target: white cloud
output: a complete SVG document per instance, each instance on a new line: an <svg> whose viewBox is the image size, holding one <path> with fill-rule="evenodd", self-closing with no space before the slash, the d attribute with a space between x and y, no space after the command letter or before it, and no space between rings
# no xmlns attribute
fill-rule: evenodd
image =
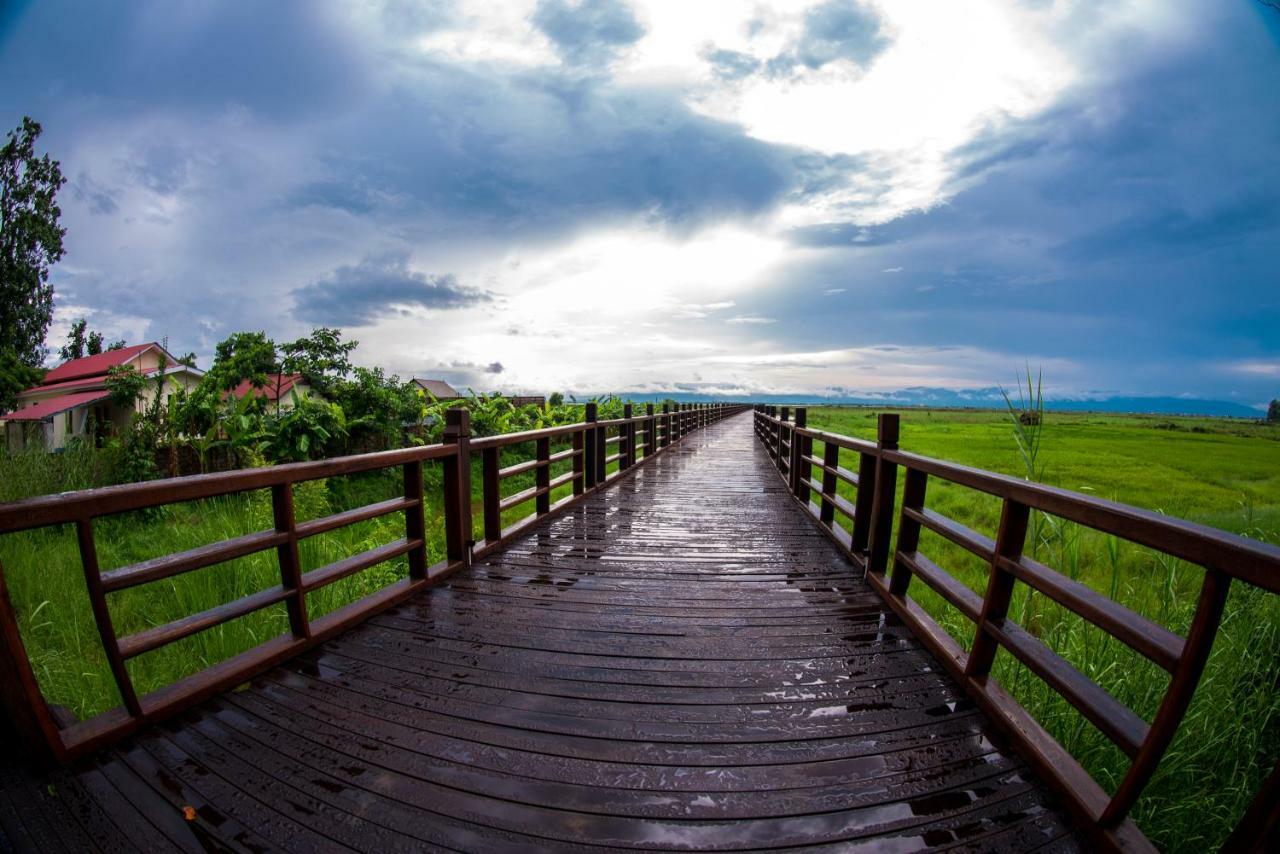
<svg viewBox="0 0 1280 854"><path fill-rule="evenodd" d="M1232 373L1256 376L1280 378L1280 360L1247 360L1229 363L1224 366L1226 370Z"/></svg>
<svg viewBox="0 0 1280 854"><path fill-rule="evenodd" d="M738 315L726 320L726 323L733 324L737 324L760 325L776 323L776 319L772 318L755 315Z"/></svg>

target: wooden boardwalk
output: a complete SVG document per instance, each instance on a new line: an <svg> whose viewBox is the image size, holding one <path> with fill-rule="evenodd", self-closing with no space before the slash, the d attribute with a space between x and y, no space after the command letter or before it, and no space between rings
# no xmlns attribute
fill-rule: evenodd
<svg viewBox="0 0 1280 854"><path fill-rule="evenodd" d="M991 727L786 492L745 414L711 426L447 582L225 695L69 768L40 779L12 767L0 768L0 850L145 850L576 850L589 847L735 850L835 846L843 850L1075 850L1077 838L1023 764L1002 747Z"/></svg>

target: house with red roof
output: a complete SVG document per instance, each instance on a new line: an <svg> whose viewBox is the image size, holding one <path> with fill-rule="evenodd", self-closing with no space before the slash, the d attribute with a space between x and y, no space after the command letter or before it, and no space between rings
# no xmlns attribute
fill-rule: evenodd
<svg viewBox="0 0 1280 854"><path fill-rule="evenodd" d="M281 373L267 375L266 382L261 388L256 387L248 380L243 380L227 394L236 398L241 398L253 394L265 399L271 409L289 410L294 406L294 401L318 395L301 374L290 374Z"/></svg>
<svg viewBox="0 0 1280 854"><path fill-rule="evenodd" d="M180 363L158 343L152 342L109 351L65 362L46 373L41 383L18 394L16 408L0 417L8 450L18 451L28 448L61 449L74 437L103 432L113 426L119 429L128 428L134 411L142 411L153 401L157 393L174 393L180 389L189 390L199 383L203 371ZM149 383L132 409L112 403L106 388L106 379L110 368L129 365L147 377L164 376L163 384Z"/></svg>

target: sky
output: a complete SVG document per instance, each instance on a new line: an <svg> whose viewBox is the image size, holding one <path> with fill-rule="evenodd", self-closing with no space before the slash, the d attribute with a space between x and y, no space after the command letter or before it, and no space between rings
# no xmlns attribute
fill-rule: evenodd
<svg viewBox="0 0 1280 854"><path fill-rule="evenodd" d="M48 342L55 352L74 318L129 342L166 339L174 352L196 351L206 368L215 343L234 331L262 329L281 342L329 325L360 341L356 362L481 390L753 394L882 392L918 386L957 389L1010 385L1027 365L1055 396L1168 395L1262 403L1280 394L1280 15L1255 0L818 0L751 2L668 0L365 0L361 2L6 2L0 3L0 122L12 128L27 114L44 124L41 145L62 163L66 258L52 272L57 304Z"/></svg>

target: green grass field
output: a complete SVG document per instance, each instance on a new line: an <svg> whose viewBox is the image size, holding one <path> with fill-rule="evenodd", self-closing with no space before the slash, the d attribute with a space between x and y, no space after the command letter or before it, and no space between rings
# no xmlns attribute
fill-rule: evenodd
<svg viewBox="0 0 1280 854"><path fill-rule="evenodd" d="M1280 542L1280 429L1226 420L1051 413L1046 418L1042 456L1046 482ZM1222 840L1280 751L1277 715L1280 710L1280 602L1237 586L1208 671L1183 729L1135 816L1157 845L1172 850L1199 851ZM119 704L87 600L72 530L47 530L0 537L0 555L33 663L47 698L83 717ZM1033 545L1036 557L1177 631L1186 631L1202 572L1071 526L1040 521ZM104 570L271 527L270 495L262 493L171 506L94 523ZM1149 721L1168 681L1163 672L1045 600L1023 592L1013 603L1017 619ZM125 636L280 583L273 551L110 595L117 634ZM902 413L903 449L1015 475L1024 473L1006 412L907 411ZM146 693L289 630L283 605L231 622L133 660L127 665L140 693ZM997 676L1109 788L1127 766L1119 752L1043 685L1002 654ZM84 451L80 457L0 457L0 500L94 484L95 457ZM295 491L299 521L392 497L401 488L399 471L313 482ZM403 517L394 514L304 541L301 554L305 571L403 536ZM316 616L379 589L407 572L403 560L382 564L309 596L309 609ZM929 506L992 536L1000 507L992 500L936 482L929 489ZM985 588L986 569L975 559L926 532L921 550L979 592ZM808 411L811 426L873 439L876 414L867 409L815 408ZM444 556L438 470L427 467L428 535L431 561ZM917 584L911 591L967 648L973 625ZM476 538L481 539L479 458L474 459L473 498ZM503 481L504 495L533 485L531 473ZM532 457L531 445L505 453L504 465ZM533 511L528 502L503 514L507 525ZM553 477L569 469L564 460L553 468Z"/></svg>
<svg viewBox="0 0 1280 854"><path fill-rule="evenodd" d="M1280 427L1221 419L1046 413L1039 459L1046 483L1162 512L1271 542L1280 542ZM1233 588L1212 657L1184 725L1134 814L1139 824L1160 848L1196 852L1220 844L1280 754L1280 600L1239 584ZM1203 572L1199 569L1063 521L1036 515L1026 550L1035 558L1183 635L1188 630ZM1169 681L1164 671L1061 607L1021 585L1010 612L1023 625L1147 720L1151 721ZM1027 475L1007 411L901 411L900 445L904 450L1017 476ZM1011 693L1111 791L1129 766L1126 758L1085 719L1003 651L994 672ZM925 502L931 508L991 537L996 533L1000 507L995 499L933 479ZM986 564L926 530L919 550L981 595L988 577ZM823 430L874 440L876 413L865 408L810 408L807 423ZM967 649L972 645L974 625L922 583L913 583L909 593ZM853 454L841 464L857 469Z"/></svg>
<svg viewBox="0 0 1280 854"><path fill-rule="evenodd" d="M0 560L30 656L46 698L83 719L120 704L88 600L73 527L65 526L0 536ZM104 571L273 527L269 489L252 493L177 504L95 520L94 531L100 566ZM279 570L274 549L109 595L108 599L116 635L123 636L169 622L280 584ZM126 665L139 695L146 694L290 630L285 607L281 604L235 620L130 660ZM403 490L399 468L386 471L307 482L295 488L295 515L300 522L395 497ZM3 500L94 485L95 454L83 450L67 461L43 453L0 458ZM300 541L300 557L304 573L405 536L403 514L392 514ZM408 574L404 558L380 564L308 595L308 613L313 619L376 591ZM444 558L444 534L439 463L424 466L429 563ZM475 455L472 504L475 540L483 540L480 459ZM529 443L504 449L503 466L533 458L534 445ZM501 492L507 496L534 485L532 472L504 479ZM512 525L535 511L531 500L503 512L503 526ZM572 463L567 459L551 465L552 478L568 471ZM572 493L567 483L551 493L553 502ZM568 447L567 443L553 443L552 453Z"/></svg>

